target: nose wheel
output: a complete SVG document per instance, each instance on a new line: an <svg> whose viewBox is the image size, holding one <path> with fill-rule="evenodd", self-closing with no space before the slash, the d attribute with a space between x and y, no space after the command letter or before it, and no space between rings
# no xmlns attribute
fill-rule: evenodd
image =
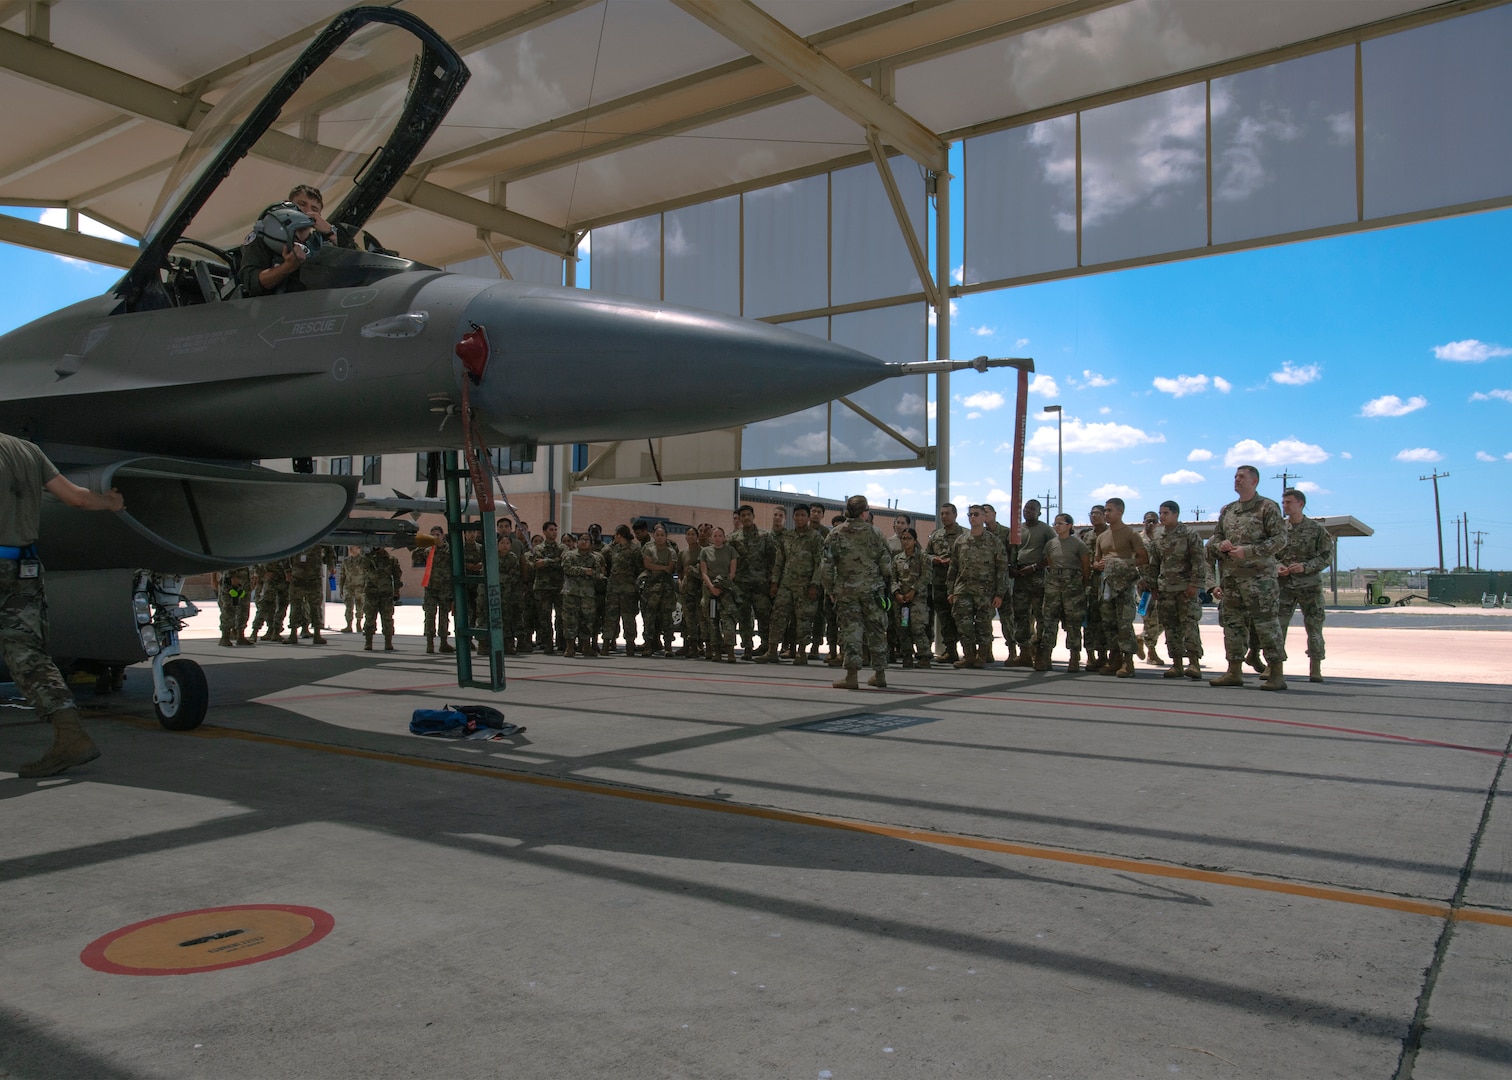
<svg viewBox="0 0 1512 1080"><path fill-rule="evenodd" d="M193 730L202 723L208 709L208 685L206 677L199 665L189 660L180 658L164 663L162 670L162 689L155 694L155 711L162 727L175 731Z"/></svg>

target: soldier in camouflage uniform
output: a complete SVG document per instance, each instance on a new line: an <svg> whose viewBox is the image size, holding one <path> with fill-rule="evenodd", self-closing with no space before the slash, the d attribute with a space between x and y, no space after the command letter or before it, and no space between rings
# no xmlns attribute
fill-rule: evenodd
<svg viewBox="0 0 1512 1080"><path fill-rule="evenodd" d="M1224 506L1206 548L1208 562L1216 567L1223 592L1219 610L1229 671L1209 683L1215 686L1243 686L1242 667L1248 641L1248 623L1251 619L1268 666L1262 690L1285 690L1281 637L1276 615L1279 596L1276 556L1286 543L1285 521L1278 504L1257 494L1259 474L1253 466L1241 466L1235 471L1234 488L1240 498Z"/></svg>
<svg viewBox="0 0 1512 1080"><path fill-rule="evenodd" d="M680 555L678 598L681 609L681 630L684 644L678 651L677 655L690 658L702 658L706 644L703 637L701 620L698 613L702 590L698 559L702 546L699 530L695 527L689 527L685 534L686 550Z"/></svg>
<svg viewBox="0 0 1512 1080"><path fill-rule="evenodd" d="M892 556L893 576L893 620L902 668L920 667L926 669L931 665L933 641L928 594L931 577L930 563L917 541L917 532L912 526L904 525L897 534L900 550Z"/></svg>
<svg viewBox="0 0 1512 1080"><path fill-rule="evenodd" d="M825 543L810 525L807 507L799 506L793 510L793 530L783 530L778 543L770 578L770 589L773 596L772 627L783 628L792 625L796 639L794 663L806 666L816 604L819 597L819 569ZM781 658L780 632L773 635L764 651L754 658L758 663L777 663Z"/></svg>
<svg viewBox="0 0 1512 1080"><path fill-rule="evenodd" d="M43 570L36 548L40 527L41 500L43 488L74 509L123 511L124 499L116 488L103 495L80 487L61 475L36 445L8 435L0 435L0 652L11 679L39 718L50 723L55 737L51 748L38 760L19 766L21 778L38 778L54 775L99 757L99 749L83 729L75 701L46 649L47 625Z"/></svg>
<svg viewBox="0 0 1512 1080"><path fill-rule="evenodd" d="M1016 592L1016 583L1013 569L1017 546L1012 539L1012 532L1009 526L998 520L995 505L986 502L982 506L985 517L985 530L996 536L1003 547L1007 559L1008 573L1003 601L997 612L997 616L1008 653L1004 666L1017 666L1018 656L1018 637L1016 632L1014 596ZM1024 655L1027 663L1027 651Z"/></svg>
<svg viewBox="0 0 1512 1080"><path fill-rule="evenodd" d="M558 540L558 523L548 521L543 526L543 541L532 553L529 563L532 572L531 585L537 616L537 630L544 655L553 655L558 637L563 635L562 616L562 588L563 584L562 563L567 551ZM553 625L553 612L557 616Z"/></svg>
<svg viewBox="0 0 1512 1080"><path fill-rule="evenodd" d="M1140 591L1152 594L1151 599L1147 601L1140 631L1136 639L1136 654L1153 666L1161 666L1164 662L1158 653L1158 644L1163 626L1162 616L1154 595L1158 593L1158 578L1147 569L1140 582ZM1140 535L1153 561L1156 545L1163 534L1161 514L1155 511L1147 511L1143 517L1143 527Z"/></svg>
<svg viewBox="0 0 1512 1080"><path fill-rule="evenodd" d="M925 553L931 564L929 599L930 610L938 625L939 657L952 662L958 659L957 644L961 637L949 599L948 577L952 548L965 531L957 522L957 509L953 503L945 503L940 507L938 519L939 524L931 534L925 546Z"/></svg>
<svg viewBox="0 0 1512 1080"><path fill-rule="evenodd" d="M256 641L260 631L266 625L267 633L262 635L263 640L280 641L289 600L289 559L269 561L253 568L253 582L256 605L256 611L252 624L251 640Z"/></svg>
<svg viewBox="0 0 1512 1080"><path fill-rule="evenodd" d="M1108 661L1099 669L1102 674L1126 678L1134 677L1135 638L1133 624L1137 609L1136 588L1142 569L1148 564L1149 554L1135 530L1123 523L1124 501L1116 497L1106 500L1104 511L1108 527L1098 538L1093 551L1093 568L1102 572L1102 589L1100 597L1102 627L1113 651Z"/></svg>
<svg viewBox="0 0 1512 1080"><path fill-rule="evenodd" d="M967 509L971 530L960 535L951 550L948 574L948 600L954 607L954 620L960 631L963 656L952 665L958 668L983 668L992 661L993 620L1007 590L1008 576L1007 553L999 539L985 529L986 513L980 505L972 505Z"/></svg>
<svg viewBox="0 0 1512 1080"><path fill-rule="evenodd" d="M1207 564L1203 545L1199 537L1180 521L1180 506L1168 499L1161 504L1159 512L1160 533L1152 543L1147 579L1150 596L1146 612L1157 611L1157 625L1164 627L1172 664L1164 673L1164 678L1201 678L1200 660L1203 654L1200 635L1201 601L1198 594L1207 581ZM1156 657L1156 640L1150 640L1148 654ZM1146 617L1146 629L1152 620ZM1189 662L1183 668L1183 656Z"/></svg>
<svg viewBox="0 0 1512 1080"><path fill-rule="evenodd" d="M1084 640L1088 657L1086 666L1089 671L1101 670L1109 658L1109 643L1103 627L1101 612L1102 573L1094 566L1091 579L1088 584L1088 607ZM1078 537L1089 550L1095 553L1097 540L1107 529L1105 508L1101 503L1090 507L1089 516L1090 525L1079 531Z"/></svg>
<svg viewBox="0 0 1512 1080"><path fill-rule="evenodd" d="M501 625L505 655L515 655L518 651L517 643L523 632L522 610L523 568L520 546L509 532L501 530L497 543L497 559L500 595Z"/></svg>
<svg viewBox="0 0 1512 1080"><path fill-rule="evenodd" d="M254 644L246 636L251 604L251 569L246 566L220 572L217 588L217 598L220 611L221 646L244 645Z"/></svg>
<svg viewBox="0 0 1512 1080"><path fill-rule="evenodd" d="M1325 656L1325 646L1322 629L1325 618L1320 573L1329 566L1332 556L1332 541L1326 529L1317 521L1304 516L1306 494L1297 489L1289 489L1283 494L1282 509L1287 521L1286 542L1278 555L1278 625L1281 636L1282 656L1286 656L1285 639L1294 611L1300 608L1303 616L1310 667L1309 681L1322 683L1321 663Z"/></svg>
<svg viewBox="0 0 1512 1080"><path fill-rule="evenodd" d="M672 621L677 596L676 573L681 567L680 553L669 543L665 526L658 523L652 531L652 540L642 548L642 566L649 576L646 581L642 604L644 624L642 656L650 656L665 649L672 639L673 630Z"/></svg>
<svg viewBox="0 0 1512 1080"><path fill-rule="evenodd" d="M740 634L746 658L755 659L754 639L759 636L764 647L772 643L771 623L772 599L770 588L772 565L776 556L771 535L754 524L754 509L748 505L742 505L737 512L739 526L728 539L737 556L738 577L735 582Z"/></svg>
<svg viewBox="0 0 1512 1080"><path fill-rule="evenodd" d="M1041 636L1046 578L1045 545L1057 537L1055 530L1040 519L1041 505L1035 498L1024 503L1020 540L1010 559L1011 595L1017 658L1014 666L1036 667L1035 649Z"/></svg>
<svg viewBox="0 0 1512 1080"><path fill-rule="evenodd" d="M886 617L883 604L890 599L892 588L892 565L884 539L869 522L862 519L869 506L864 495L847 498L844 523L832 530L825 542L821 564L821 576L826 591L834 597L845 675L832 684L837 689L858 689L858 674L864 650L871 656L874 673L867 684L879 688L886 688L885 666L887 662Z"/></svg>
<svg viewBox="0 0 1512 1080"><path fill-rule="evenodd" d="M455 649L448 641L449 623L455 604L455 596L452 557L449 539L440 527L433 527L430 532L435 541L428 556L422 596L423 626L427 655L436 653L436 639L439 629L440 651L444 654L454 653Z"/></svg>
<svg viewBox="0 0 1512 1080"><path fill-rule="evenodd" d="M598 627L596 585L604 576L604 562L601 553L594 549L592 538L586 531L578 534L573 548L562 559L563 586L562 607L567 637L564 655L569 658L579 654L591 658L597 656L596 641Z"/></svg>
<svg viewBox="0 0 1512 1080"><path fill-rule="evenodd" d="M606 553L608 563L604 629L604 655L613 655L615 644L623 629L626 656L635 655L639 606L638 580L644 569L642 548L634 540L630 528L622 523L616 529Z"/></svg>
<svg viewBox="0 0 1512 1080"><path fill-rule="evenodd" d="M1086 545L1071 533L1073 522L1070 514L1056 515L1054 526L1055 538L1046 543L1043 556L1047 564L1039 642L1034 664L1035 671L1051 670L1051 658L1060 626L1064 626L1070 658L1066 669L1069 674L1081 671L1082 631L1088 604L1087 589L1091 576L1091 554Z"/></svg>
<svg viewBox="0 0 1512 1080"><path fill-rule="evenodd" d="M825 594L821 583L820 595L815 607L815 616L809 653L810 659L816 658L822 645L827 644L838 665L838 657L835 653L836 636L833 600ZM824 522L826 509L820 502L809 505L810 528L819 535L821 542L826 539L832 527Z"/></svg>
<svg viewBox="0 0 1512 1080"><path fill-rule="evenodd" d="M727 544L724 530L716 526L711 529L709 545L702 548L698 554L700 578L703 586L698 611L707 650L707 658L716 662L723 658L735 664L734 644L737 624L733 590L733 574L738 568L738 559L733 548Z"/></svg>
<svg viewBox="0 0 1512 1080"><path fill-rule="evenodd" d="M374 637L381 617L385 651L395 651L393 643L395 600L403 584L402 570L399 564L387 550L380 546L364 557L364 602L365 618L364 627L365 651L372 651Z"/></svg>
<svg viewBox="0 0 1512 1080"><path fill-rule="evenodd" d="M361 605L362 589L360 549L350 546L340 564L338 579L339 591L345 603L345 624L343 632L354 632L354 626L359 632L363 621L363 613Z"/></svg>
<svg viewBox="0 0 1512 1080"><path fill-rule="evenodd" d="M324 545L316 545L290 559L290 644L299 644L300 630L306 628L311 632L313 644L320 645L328 644L321 633L324 627L324 598L327 578L324 567L335 563L334 549Z"/></svg>

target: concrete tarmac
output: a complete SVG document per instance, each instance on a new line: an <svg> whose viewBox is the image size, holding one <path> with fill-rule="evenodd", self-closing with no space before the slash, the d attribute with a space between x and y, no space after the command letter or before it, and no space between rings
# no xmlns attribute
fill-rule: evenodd
<svg viewBox="0 0 1512 1080"><path fill-rule="evenodd" d="M23 706L0 710L0 1077L136 1078L611 1077L1255 1077L1506 1078L1512 1062L1512 816L1504 774L1512 739L1512 619L1457 624L1453 612L1332 629L1324 684L1308 683L1300 627L1293 628L1289 692L1213 688L1140 665L1136 680L1018 669L890 671L888 690L834 691L835 669L652 659L513 657L503 695L457 690L449 656L424 656L414 608L401 608L399 652L362 652L359 636L333 633L330 646L216 647L214 631L190 630L185 649L208 673L213 708L199 731L172 734L156 724L145 669L133 669L121 695L78 692L103 757L51 780L20 781L13 770L45 749L49 734ZM407 734L412 708L491 700L527 731L503 742L437 741ZM261 961L183 974L119 974L174 968L176 956L255 957L270 917L255 907L318 909L330 932ZM157 944L123 952L145 929L89 952L106 935L168 915L222 907L199 923L160 923ZM1216 627L1205 628L1210 670L1222 668ZM796 728L824 720L861 734Z"/></svg>

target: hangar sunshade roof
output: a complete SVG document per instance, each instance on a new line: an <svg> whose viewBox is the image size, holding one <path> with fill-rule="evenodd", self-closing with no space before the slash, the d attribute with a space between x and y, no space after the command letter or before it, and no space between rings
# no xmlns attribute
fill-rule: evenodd
<svg viewBox="0 0 1512 1080"><path fill-rule="evenodd" d="M444 265L520 244L566 254L586 229L870 160L866 134L933 171L943 171L948 143L1333 49L1501 5L1490 0L1433 5L1407 0L864 0L412 0L403 5L456 45L473 75L445 124L371 226L386 244L421 260ZM173 162L208 110L257 64L286 62L345 4L331 0L245 4L179 0L0 0L0 205L65 207L135 237L144 228ZM258 184L245 192L244 223L295 182L319 182L334 205L362 159L326 156L339 163L330 174L313 176L278 161L256 161ZM110 262L131 261L125 248L3 217L0 239ZM335 97L330 115L304 115L289 132L317 144L334 131L361 88ZM243 222L205 240L239 243ZM1014 278L1012 265L985 277Z"/></svg>

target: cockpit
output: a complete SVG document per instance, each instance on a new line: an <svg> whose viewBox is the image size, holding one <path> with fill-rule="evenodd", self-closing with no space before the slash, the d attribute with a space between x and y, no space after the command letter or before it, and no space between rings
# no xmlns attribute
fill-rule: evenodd
<svg viewBox="0 0 1512 1080"><path fill-rule="evenodd" d="M148 288L136 310L150 310L156 307L181 307L239 299L242 295L237 276L240 258L240 248L225 249L202 241L183 238L170 249L160 273L160 291ZM327 244L315 250L300 270L301 281L307 289L344 289L365 287L390 276L414 270L433 270L437 268L387 252L348 248Z"/></svg>

